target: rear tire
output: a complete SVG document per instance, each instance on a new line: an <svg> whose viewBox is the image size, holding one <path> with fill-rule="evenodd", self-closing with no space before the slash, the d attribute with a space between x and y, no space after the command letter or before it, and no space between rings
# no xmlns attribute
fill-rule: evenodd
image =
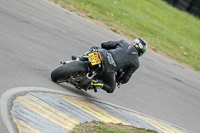
<svg viewBox="0 0 200 133"><path fill-rule="evenodd" d="M87 68L84 62L82 61L73 61L71 62L66 64L60 67L59 67L53 71L52 70L51 77L52 81L57 82L59 79L61 83L62 81L62 79L64 83L66 79L72 74L76 72L85 71L87 70Z"/></svg>

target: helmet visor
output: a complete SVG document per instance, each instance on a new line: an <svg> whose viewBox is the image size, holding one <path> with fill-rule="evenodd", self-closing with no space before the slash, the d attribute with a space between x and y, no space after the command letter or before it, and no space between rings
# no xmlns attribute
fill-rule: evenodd
<svg viewBox="0 0 200 133"><path fill-rule="evenodd" d="M144 47L139 39L135 39L132 43L137 49L143 49L143 47Z"/></svg>

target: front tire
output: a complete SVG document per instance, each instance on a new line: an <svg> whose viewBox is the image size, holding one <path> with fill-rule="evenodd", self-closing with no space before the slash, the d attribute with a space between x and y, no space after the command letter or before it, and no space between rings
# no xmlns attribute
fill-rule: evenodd
<svg viewBox="0 0 200 133"><path fill-rule="evenodd" d="M52 70L51 77L52 81L57 82L58 82L59 79L59 82L62 82L62 79L64 83L66 79L72 74L76 72L85 71L87 70L87 68L84 62L82 61L73 61L71 62L70 62L60 67L59 67L53 71Z"/></svg>

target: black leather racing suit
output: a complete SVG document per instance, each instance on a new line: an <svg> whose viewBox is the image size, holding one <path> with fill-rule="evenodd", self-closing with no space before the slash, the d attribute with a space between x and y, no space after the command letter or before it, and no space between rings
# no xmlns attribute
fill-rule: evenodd
<svg viewBox="0 0 200 133"><path fill-rule="evenodd" d="M104 64L106 68L102 78L103 84L104 84L102 89L108 92L108 93L112 93L115 90L116 86L115 72L120 71L118 70L122 69L126 70L124 75L121 80L121 84L122 82L124 84L128 82L132 75L138 68L139 66L138 55L137 51L133 45L129 45L128 43L123 40L118 40L120 41L113 41L103 42L101 45L101 46L104 50L102 52L105 58L103 61Z"/></svg>

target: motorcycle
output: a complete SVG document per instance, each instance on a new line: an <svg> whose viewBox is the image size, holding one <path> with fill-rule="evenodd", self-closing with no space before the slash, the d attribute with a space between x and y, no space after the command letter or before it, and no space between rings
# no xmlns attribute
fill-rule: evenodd
<svg viewBox="0 0 200 133"><path fill-rule="evenodd" d="M91 86L90 84L92 80L101 78L105 69L106 69L104 65L103 61L106 57L103 56L98 48L92 48L92 49L84 54L79 58L76 58L73 56L72 60L63 62L61 62L62 66L61 66L56 69L52 71L51 76L52 81L59 83L67 82L67 83L71 84L77 88L77 89L82 90L82 89L86 91L89 90L93 90L96 92L97 92L97 88L95 86ZM121 71L116 72L116 79L118 79L122 78L124 73L123 70L119 70ZM119 89L120 85L118 82L118 87Z"/></svg>

